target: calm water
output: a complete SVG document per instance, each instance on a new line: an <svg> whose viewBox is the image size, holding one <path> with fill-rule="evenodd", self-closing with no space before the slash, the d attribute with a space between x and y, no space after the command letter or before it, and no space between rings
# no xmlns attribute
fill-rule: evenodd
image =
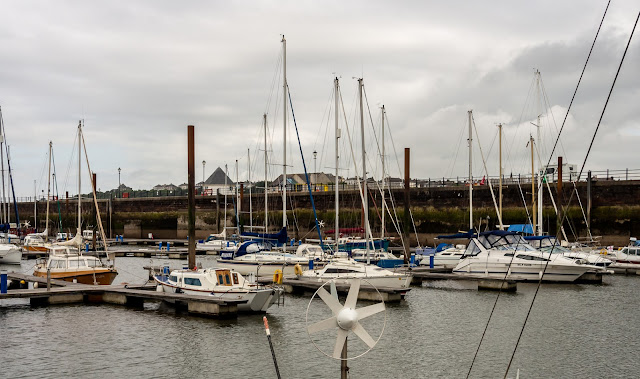
<svg viewBox="0 0 640 379"><path fill-rule="evenodd" d="M0 300L0 353L2 378L166 377L223 378L276 377L261 315L240 316L232 320L212 320L175 313L172 308L152 303L139 310L110 305L67 305L32 308L23 300ZM640 349L639 277L609 276L602 285L569 285L543 284L526 327L509 376L514 377L518 367L522 378L599 377L635 377L640 369L637 353ZM497 294L477 291L473 282L435 281L412 289L403 303L388 305L386 327L378 345L367 354L349 364L352 378L392 378L465 377ZM283 378L339 378L339 362L322 355L309 340L305 330L305 314L309 301L307 297L287 296L283 307L272 307L268 313L274 346ZM535 290L535 284L519 284L518 293L501 295L472 372L472 377L495 378L503 376ZM143 282L147 275L141 266L149 264L149 259L123 257L117 261L120 273L116 282ZM383 324L385 314L379 314L366 321L365 328L376 338ZM315 322L325 317L328 312L318 300L310 305L310 319ZM330 354L335 334L320 334L313 339ZM363 352L363 345L353 337L349 337L349 356ZM30 273L35 261L23 261L22 269ZM213 259L197 257L205 267L213 265Z"/></svg>

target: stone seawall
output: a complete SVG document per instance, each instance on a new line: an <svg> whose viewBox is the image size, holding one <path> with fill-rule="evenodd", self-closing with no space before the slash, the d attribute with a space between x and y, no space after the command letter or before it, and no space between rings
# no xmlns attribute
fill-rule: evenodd
<svg viewBox="0 0 640 379"><path fill-rule="evenodd" d="M98 200L104 227L107 233L120 234L134 238L146 238L149 232L160 238L186 238L187 228L187 196ZM619 246L631 236L640 235L640 181L594 181L591 190L591 216L592 234L607 236ZM433 187L411 188L410 199L411 209L421 243L431 235L458 231L468 227L468 187ZM224 196L196 196L197 237L202 238L210 233L220 231L224 225ZM580 203L587 214L587 192L586 183L578 183L576 189L566 182L562 193L566 202L571 199L568 215L570 222L564 225L568 235L586 236L586 223ZM315 225L309 195L305 192L291 192L289 197L288 217L290 224L297 225L297 231L289 236L299 238L316 236L308 231ZM524 223L527 217L522 198L527 200L530 212L531 196L529 184L504 186L503 191L503 220L505 224ZM482 223L483 227L493 228L498 223L489 186L474 186L474 224ZM341 218L341 227L359 227L362 212L359 191L342 191L340 200ZM50 206L51 230L61 216L64 230L75 230L75 220L76 200L63 199ZM250 205L249 196L245 194L240 205L240 224L249 225L248 212L251 204L254 225L264 225L264 194L253 194ZM332 228L334 217L334 194L329 187L329 191L314 192L314 199L319 219L323 220L328 229ZM377 192L370 192L370 216L373 230L380 230L381 194ZM281 224L281 193L269 194L269 221L272 226ZM544 222L546 230L556 230L556 217L547 190L544 196ZM404 196L402 189L393 190L393 201L398 219L403 220ZM93 201L83 200L83 220L90 226L95 225L95 217L92 212ZM29 220L33 226L33 203L18 203L21 220ZM226 225L230 227L236 224L233 196L228 196ZM38 202L38 226L41 231L44 227L46 202ZM386 229L391 232L396 229L387 215ZM556 184L551 184L551 190L557 200Z"/></svg>

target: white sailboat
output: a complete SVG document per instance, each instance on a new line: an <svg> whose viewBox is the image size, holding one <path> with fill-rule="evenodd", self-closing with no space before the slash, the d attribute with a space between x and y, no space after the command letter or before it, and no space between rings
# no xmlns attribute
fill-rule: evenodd
<svg viewBox="0 0 640 379"><path fill-rule="evenodd" d="M2 215L3 221L2 225L2 230L5 234L0 240L0 264L20 264L22 257L22 251L19 246L11 242L12 236L17 241L19 241L18 236L10 235L9 230L10 225L9 202L5 203L5 195L4 154L6 148L8 171L8 173L11 178L11 171L9 149L5 142L6 140L5 130L1 108L0 110L0 160L2 168L2 196L3 210ZM14 195L14 205L15 203L15 193ZM13 187L11 184L11 188L13 192Z"/></svg>

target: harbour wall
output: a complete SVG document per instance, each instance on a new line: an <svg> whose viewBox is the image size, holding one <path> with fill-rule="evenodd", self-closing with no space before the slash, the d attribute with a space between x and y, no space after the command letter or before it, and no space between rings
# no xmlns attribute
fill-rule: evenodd
<svg viewBox="0 0 640 379"><path fill-rule="evenodd" d="M586 216L590 213L592 235L603 235L603 244L626 245L629 237L640 235L640 181L615 181L602 180L591 182L591 209L588 213L587 184L582 182L575 185L566 182L562 192L563 204L570 204L567 213L568 222L563 225L568 237L587 235ZM157 238L187 238L187 196L166 197L98 199L102 221L107 234L136 238L147 238L150 232ZM415 224L411 237L415 245L416 233L421 244L433 244L433 236L469 229L469 190L464 186L410 188L411 213ZM311 202L308 192L288 192L288 216L291 238L317 238ZM196 196L196 238L204 238L210 233L221 231L225 224L224 195L214 196ZM503 224L525 223L531 212L531 184L511 184L503 187ZM492 229L498 224L493 197L488 185L473 187L474 225ZM359 191L348 190L340 193L340 227L361 227L362 208ZM75 199L62 199L50 205L50 230L57 231L58 220L62 220L63 230L75 232L77 203ZM253 226L264 225L264 194L254 194L250 197L245 192L240 203L240 225L249 226L249 209L251 208ZM334 193L330 190L313 192L318 219L324 221L324 230L333 229L335 213ZM270 229L282 224L282 193L270 193L268 197L268 209ZM377 191L369 191L369 216L374 234L381 229L381 194ZM543 229L556 231L557 219L548 191L544 192ZM404 219L404 193L402 189L393 189L391 201L387 192L387 204L395 204L393 212L399 221ZM93 200L83 200L83 229L96 224ZM27 220L34 226L34 202L17 203L22 221ZM227 196L226 226L236 226L235 196ZM46 202L37 202L38 230L45 229ZM395 224L387 214L385 225L389 234L393 235L396 229L404 226ZM554 199L558 203L558 194L555 184L550 184ZM527 201L530 210L525 210L523 199ZM494 186L495 197L497 202L497 190Z"/></svg>

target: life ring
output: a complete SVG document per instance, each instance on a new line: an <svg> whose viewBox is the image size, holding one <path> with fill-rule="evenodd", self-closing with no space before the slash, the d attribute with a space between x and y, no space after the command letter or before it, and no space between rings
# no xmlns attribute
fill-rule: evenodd
<svg viewBox="0 0 640 379"><path fill-rule="evenodd" d="M278 269L276 270L275 271L273 277L273 282L277 284L282 284L283 280L283 277L282 270Z"/></svg>
<svg viewBox="0 0 640 379"><path fill-rule="evenodd" d="M298 263L296 263L294 267L294 272L296 276L301 276L303 271L301 265Z"/></svg>

